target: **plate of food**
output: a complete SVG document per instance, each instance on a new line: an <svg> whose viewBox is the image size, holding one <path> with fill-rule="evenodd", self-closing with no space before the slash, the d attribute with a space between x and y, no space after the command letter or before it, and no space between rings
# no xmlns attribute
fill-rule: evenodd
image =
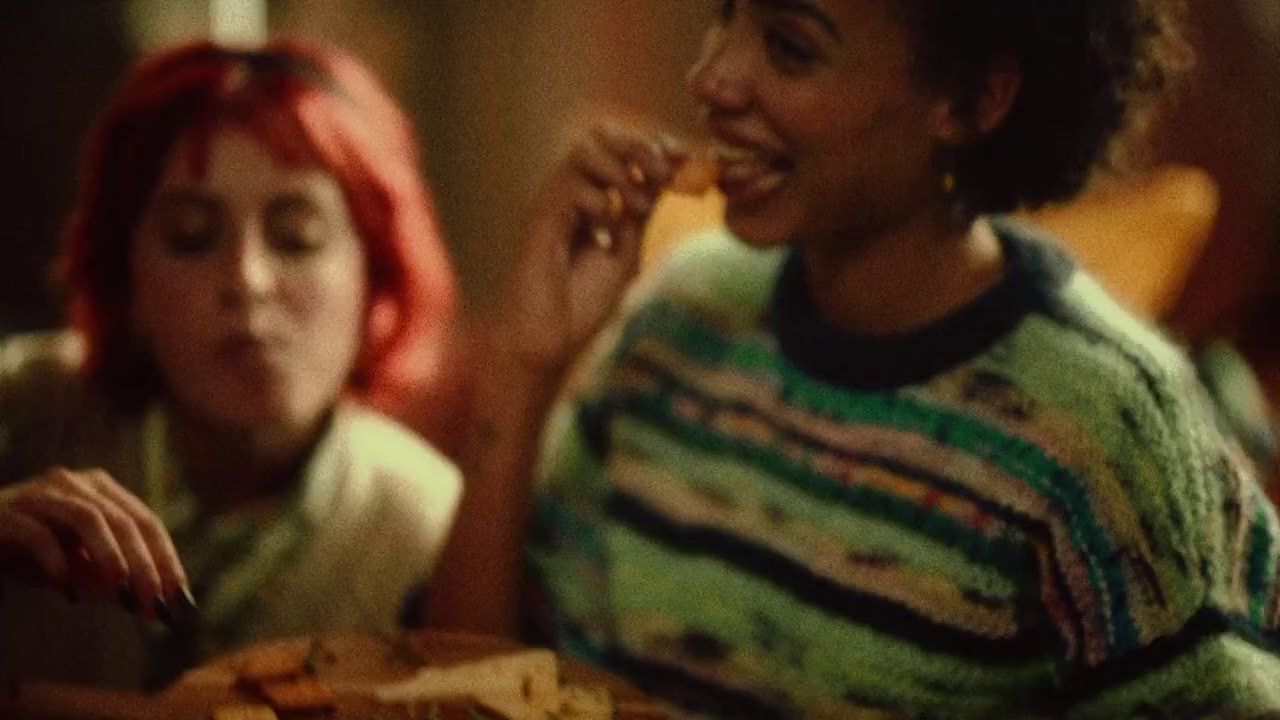
<svg viewBox="0 0 1280 720"><path fill-rule="evenodd" d="M526 648L506 640L462 634L413 632L398 636L338 635L285 639L259 644L216 658L192 670L162 692L146 694L9 678L0 689L0 716L44 720L159 720L270 720L274 718L342 718L346 720L659 720L670 717L664 707L613 676L558 656L547 650Z"/></svg>

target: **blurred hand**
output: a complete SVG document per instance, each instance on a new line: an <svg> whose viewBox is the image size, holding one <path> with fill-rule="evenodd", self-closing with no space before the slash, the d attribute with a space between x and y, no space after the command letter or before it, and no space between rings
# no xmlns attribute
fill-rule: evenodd
<svg viewBox="0 0 1280 720"><path fill-rule="evenodd" d="M192 603L186 575L163 523L145 504L101 470L74 471L56 467L35 478L0 488L0 573L17 577L33 575L56 586L74 600L83 590L121 602L129 610L166 620L171 605L188 608Z"/></svg>
<svg viewBox="0 0 1280 720"><path fill-rule="evenodd" d="M687 154L673 138L655 136L614 124L601 124L586 132L536 196L520 258L507 287L498 324L502 346L508 348L525 372L536 378L552 375L565 370L610 316L639 267L641 237L657 197Z"/></svg>

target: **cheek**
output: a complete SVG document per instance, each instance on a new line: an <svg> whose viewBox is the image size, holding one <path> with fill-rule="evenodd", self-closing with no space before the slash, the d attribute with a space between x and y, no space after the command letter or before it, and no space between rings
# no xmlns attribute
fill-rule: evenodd
<svg viewBox="0 0 1280 720"><path fill-rule="evenodd" d="M197 334L210 324L212 309L206 284L199 272L192 272L190 268L180 269L163 262L144 261L134 264L131 311L134 331L145 339L155 343L181 342L185 337Z"/></svg>
<svg viewBox="0 0 1280 720"><path fill-rule="evenodd" d="M365 277L363 263L347 261L330 262L301 274L294 281L289 295L292 313L306 328L315 341L317 353L352 358L358 351L363 333L367 299L367 282Z"/></svg>

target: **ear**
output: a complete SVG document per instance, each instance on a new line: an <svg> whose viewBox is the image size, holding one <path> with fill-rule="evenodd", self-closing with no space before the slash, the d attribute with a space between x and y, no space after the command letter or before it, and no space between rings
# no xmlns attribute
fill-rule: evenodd
<svg viewBox="0 0 1280 720"><path fill-rule="evenodd" d="M931 120L935 136L944 144L954 146L968 142L992 132L1005 121L1020 91L1022 75L1019 65L1013 58L1001 58L992 63L982 80L978 95L972 103L961 103L949 95L939 99L933 110Z"/></svg>

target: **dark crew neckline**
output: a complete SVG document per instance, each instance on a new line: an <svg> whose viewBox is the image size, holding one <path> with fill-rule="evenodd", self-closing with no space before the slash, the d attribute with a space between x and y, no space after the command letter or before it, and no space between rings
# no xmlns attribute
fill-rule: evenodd
<svg viewBox="0 0 1280 720"><path fill-rule="evenodd" d="M1006 260L1006 273L994 286L948 315L908 333L885 336L857 335L834 327L819 317L808 291L805 268L799 251L793 249L782 266L773 293L767 322L777 337L782 355L801 370L825 382L860 389L886 389L920 383L975 357L1013 330L1028 313L1047 308L1074 270L1074 263L1054 242L1027 225L1006 219L992 219L992 223Z"/></svg>

